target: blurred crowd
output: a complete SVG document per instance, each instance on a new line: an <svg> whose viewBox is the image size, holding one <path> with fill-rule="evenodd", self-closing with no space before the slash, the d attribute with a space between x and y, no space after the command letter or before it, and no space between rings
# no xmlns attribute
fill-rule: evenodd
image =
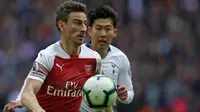
<svg viewBox="0 0 200 112"><path fill-rule="evenodd" d="M200 48L200 14L200 0L94 0L78 0L88 5L88 10L89 10L101 4L106 4L110 5L118 12L119 20L118 28L119 30L117 38L114 38L113 45L116 46L126 53L131 63L133 77L132 77L135 94L133 102L128 105L120 105L120 112L200 112ZM33 62L40 50L55 42L61 38L55 26L55 13L56 7L64 0L0 0L0 13L1 17L0 22L0 36L2 40L0 42L0 109L1 112L5 104L12 100L15 100L23 83L26 76L31 68ZM19 110L16 112L26 112L23 110ZM88 41L89 37L85 40Z"/></svg>

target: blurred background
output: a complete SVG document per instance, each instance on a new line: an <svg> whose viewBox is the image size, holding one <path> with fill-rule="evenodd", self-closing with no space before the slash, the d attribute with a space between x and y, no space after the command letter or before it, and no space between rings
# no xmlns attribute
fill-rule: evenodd
<svg viewBox="0 0 200 112"><path fill-rule="evenodd" d="M119 20L118 26L119 34L112 44L118 47L127 54L131 62L133 76L132 78L134 87L135 95L133 102L129 105L120 105L120 112L200 112L200 32L200 9L200 0L94 0L79 0L87 5L89 10L101 4L106 4L110 5L118 12ZM0 35L1 39L0 44L0 109L1 112L5 104L12 100L15 100L23 83L26 76L31 68L33 62L40 50L55 42L60 39L55 23L55 10L56 8L62 0L0 0L0 13L1 17L0 22ZM22 109L16 112L26 112Z"/></svg>

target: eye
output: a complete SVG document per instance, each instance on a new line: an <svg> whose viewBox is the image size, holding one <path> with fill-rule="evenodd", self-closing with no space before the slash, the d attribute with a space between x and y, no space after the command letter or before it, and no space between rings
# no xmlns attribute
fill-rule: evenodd
<svg viewBox="0 0 200 112"><path fill-rule="evenodd" d="M101 28L94 28L97 30L101 30Z"/></svg>
<svg viewBox="0 0 200 112"><path fill-rule="evenodd" d="M82 21L80 20L73 20L73 24L80 25L82 24Z"/></svg>
<svg viewBox="0 0 200 112"><path fill-rule="evenodd" d="M87 26L87 21L85 21L84 24L85 25Z"/></svg>
<svg viewBox="0 0 200 112"><path fill-rule="evenodd" d="M112 28L107 28L106 31L110 31L111 29Z"/></svg>

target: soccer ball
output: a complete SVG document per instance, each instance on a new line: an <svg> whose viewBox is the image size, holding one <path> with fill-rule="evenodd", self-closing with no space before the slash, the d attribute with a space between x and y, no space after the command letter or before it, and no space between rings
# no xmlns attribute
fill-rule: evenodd
<svg viewBox="0 0 200 112"><path fill-rule="evenodd" d="M98 110L104 110L104 109L109 107L113 105L116 101L118 96L117 92L117 88L113 81L109 78L103 75L99 74L88 79L85 83L83 87L83 100L90 108Z"/></svg>

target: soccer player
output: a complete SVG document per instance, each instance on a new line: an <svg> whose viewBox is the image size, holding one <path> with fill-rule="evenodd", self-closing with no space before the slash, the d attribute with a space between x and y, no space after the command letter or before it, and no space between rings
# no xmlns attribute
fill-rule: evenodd
<svg viewBox="0 0 200 112"><path fill-rule="evenodd" d="M127 57L122 51L115 47L111 45L110 45L112 41L117 35L117 30L116 26L117 22L117 14L110 6L104 5L103 5L89 12L88 17L89 25L88 29L88 33L91 38L91 42L84 45L91 49L97 51L100 55L102 59L101 66L101 70L104 74L112 79L118 87L118 101L124 104L128 104L132 102L134 95L131 77L132 76L130 68L130 63ZM81 112L88 112L95 111L90 109L83 103L81 106ZM113 109L116 112L117 110L115 105Z"/></svg>
<svg viewBox="0 0 200 112"><path fill-rule="evenodd" d="M71 1L67 1L60 5L57 12L56 20L56 24L61 35L61 40L51 45L45 49L40 51L35 61L31 70L26 79L20 95L19 100L15 101L11 101L7 106L6 104L4 111L11 110L16 107L24 106L32 112L78 112L81 104L82 100L81 92L83 85L87 79L97 72L99 67L99 59L101 58L98 53L90 49L83 45L84 40L86 33L86 23L87 19L86 14L86 6L82 3Z"/></svg>

